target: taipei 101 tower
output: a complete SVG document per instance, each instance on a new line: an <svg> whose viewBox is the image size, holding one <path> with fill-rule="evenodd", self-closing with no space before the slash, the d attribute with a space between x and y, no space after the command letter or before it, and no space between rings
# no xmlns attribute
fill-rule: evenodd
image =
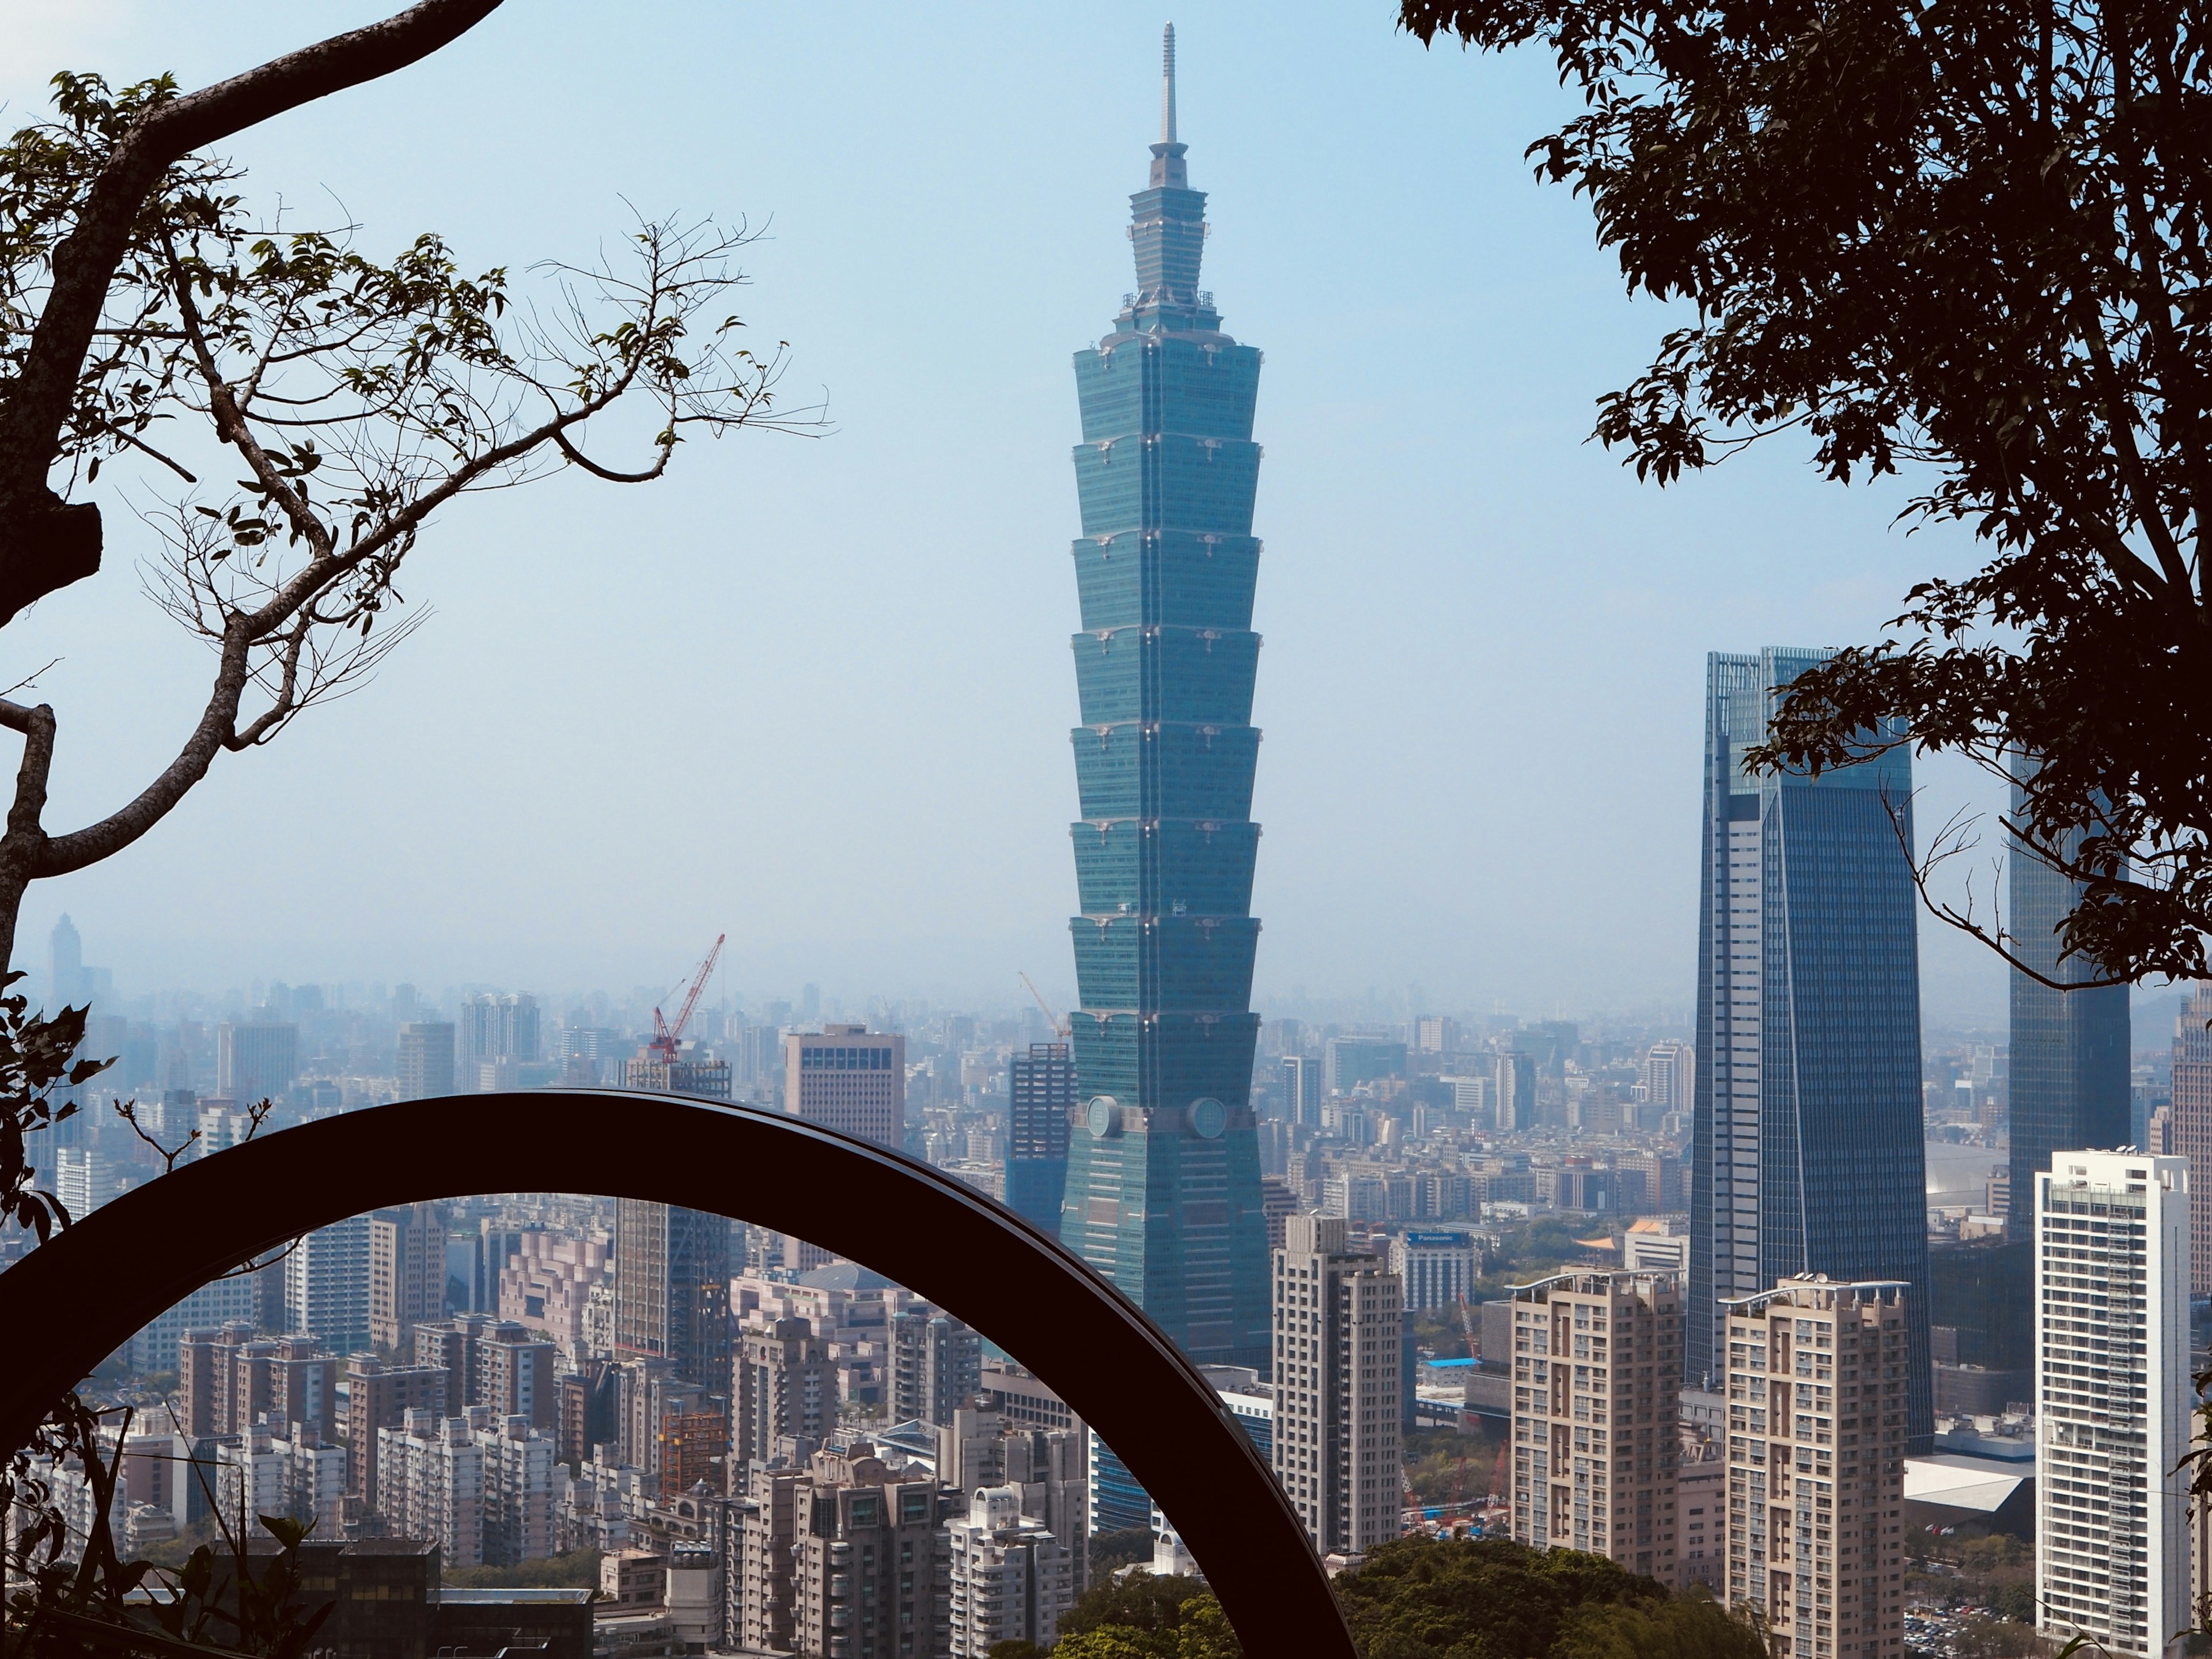
<svg viewBox="0 0 2212 1659"><path fill-rule="evenodd" d="M1082 723L1072 732L1081 818L1072 826L1081 913L1071 923L1082 1006L1071 1017L1078 1090L1060 1225L1061 1239L1138 1303L1195 1362L1268 1367L1270 1349L1269 1268L1250 1086L1259 1019L1249 1007L1258 923L1249 913L1259 830L1249 817L1260 733L1250 723L1259 638L1250 629L1260 544L1250 534L1260 452L1250 437L1261 353L1224 335L1210 294L1199 288L1206 196L1188 187L1185 146L1176 137L1174 30L1165 33L1161 141L1151 146L1149 186L1131 198L1136 285L1108 336L1074 358L1083 437L1073 453L1083 532L1073 547L1084 630L1073 637Z"/></svg>

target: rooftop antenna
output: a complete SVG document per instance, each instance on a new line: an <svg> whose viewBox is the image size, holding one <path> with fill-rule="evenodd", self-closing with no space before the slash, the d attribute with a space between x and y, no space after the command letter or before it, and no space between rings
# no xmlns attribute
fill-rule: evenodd
<svg viewBox="0 0 2212 1659"><path fill-rule="evenodd" d="M1162 143L1172 144L1177 142L1175 77L1175 32L1173 23L1168 22L1164 31L1162 108Z"/></svg>

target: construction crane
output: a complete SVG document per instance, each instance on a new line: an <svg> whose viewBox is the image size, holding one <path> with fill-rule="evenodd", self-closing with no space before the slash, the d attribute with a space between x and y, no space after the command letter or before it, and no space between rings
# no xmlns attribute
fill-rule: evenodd
<svg viewBox="0 0 2212 1659"><path fill-rule="evenodd" d="M1481 1357L1480 1350L1480 1333L1478 1317L1474 1307L1462 1290L1456 1296L1459 1315L1469 1358L1479 1361Z"/></svg>
<svg viewBox="0 0 2212 1659"><path fill-rule="evenodd" d="M1059 1041L1065 1042L1071 1040L1072 1022L1063 1020L1054 1014L1026 972L1020 972L1019 976L1043 1013Z"/></svg>
<svg viewBox="0 0 2212 1659"><path fill-rule="evenodd" d="M681 1037L716 963L726 936L720 934L690 981L673 1024L665 1021L659 1006L653 1010L654 1035L647 1046L663 1061L672 1064L677 1059Z"/></svg>

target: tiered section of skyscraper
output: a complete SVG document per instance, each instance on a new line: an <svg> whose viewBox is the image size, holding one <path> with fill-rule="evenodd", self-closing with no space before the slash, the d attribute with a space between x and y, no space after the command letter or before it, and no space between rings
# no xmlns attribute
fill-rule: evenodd
<svg viewBox="0 0 2212 1659"><path fill-rule="evenodd" d="M1084 440L1073 452L1084 533L1073 545L1084 631L1073 636L1082 722L1073 732L1082 818L1073 827L1082 913L1072 921L1082 1005L1072 1019L1082 1118L1071 1150L1061 1237L1142 1305L1196 1360L1264 1364L1268 1347L1267 1263L1250 1085L1258 1021L1249 1005L1258 924L1249 913L1258 828L1249 818L1259 732L1249 722L1260 637L1250 628L1260 543L1250 533L1260 450L1251 438L1261 353L1227 337L1200 278L1206 197L1188 187L1184 145L1175 139L1172 34L1166 46L1162 140L1152 146L1149 187L1132 197L1137 288L1108 336L1075 357Z"/></svg>

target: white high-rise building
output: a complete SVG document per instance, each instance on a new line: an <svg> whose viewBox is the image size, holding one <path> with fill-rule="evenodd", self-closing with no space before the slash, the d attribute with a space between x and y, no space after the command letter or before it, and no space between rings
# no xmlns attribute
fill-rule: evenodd
<svg viewBox="0 0 2212 1659"><path fill-rule="evenodd" d="M2191 1449L2188 1302L2191 1266L2188 1159L2122 1151L2057 1151L2036 1180L2034 1304L2037 1322L2037 1594L2045 1634L2063 1639L2086 1633L2111 1654L2163 1655L2182 1650L2173 1638L2194 1624L2190 1601L2189 1471L2175 1468Z"/></svg>
<svg viewBox="0 0 2212 1659"><path fill-rule="evenodd" d="M1411 1231L1392 1237L1389 1247L1389 1266L1400 1277L1406 1306L1416 1311L1429 1311L1455 1307L1461 1297L1474 1291L1480 1269L1479 1254L1474 1235L1460 1231Z"/></svg>
<svg viewBox="0 0 2212 1659"><path fill-rule="evenodd" d="M1057 1638L1059 1620L1072 1605L1076 1589L1070 1550L1037 1518L1022 1515L1023 1492L1018 1486L975 1488L966 1516L945 1523L950 1542L950 1652L954 1659L981 1659L995 1644L1020 1640L1047 1647Z"/></svg>
<svg viewBox="0 0 2212 1659"><path fill-rule="evenodd" d="M1320 1554L1357 1554L1399 1535L1402 1516L1402 1286L1379 1258L1350 1253L1343 1218L1293 1215L1285 1219L1285 1247L1273 1254L1274 1400L1272 1465Z"/></svg>
<svg viewBox="0 0 2212 1659"><path fill-rule="evenodd" d="M370 1218L362 1214L315 1230L299 1241L283 1261L285 1316L289 1329L318 1335L331 1352L343 1353L370 1346Z"/></svg>

